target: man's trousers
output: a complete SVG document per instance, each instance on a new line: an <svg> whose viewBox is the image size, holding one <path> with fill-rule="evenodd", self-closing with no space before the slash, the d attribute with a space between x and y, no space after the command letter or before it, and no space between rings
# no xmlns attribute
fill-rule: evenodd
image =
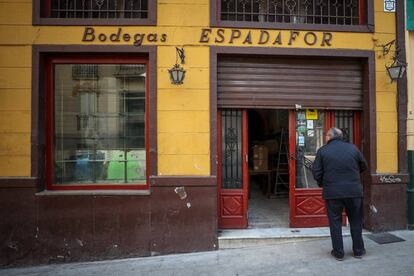
<svg viewBox="0 0 414 276"><path fill-rule="evenodd" d="M362 235L363 214L362 203L362 198L358 197L356 198L330 199L326 199L326 204L328 217L329 221L332 244L333 249L336 256L340 257L344 256L343 242L342 235L342 214L344 209L345 209L350 225L350 230L353 243L353 251L355 255L362 255L365 250Z"/></svg>

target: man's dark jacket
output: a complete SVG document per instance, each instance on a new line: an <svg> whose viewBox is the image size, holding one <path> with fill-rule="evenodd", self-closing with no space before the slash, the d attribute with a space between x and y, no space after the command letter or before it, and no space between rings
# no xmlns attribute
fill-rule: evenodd
<svg viewBox="0 0 414 276"><path fill-rule="evenodd" d="M318 185L323 187L323 199L329 199L349 198L356 197L362 197L363 193L360 177L360 173L367 169L367 164L360 151L353 144L340 140L342 139L333 138L325 145L320 148L317 152L315 160L313 164L312 171L314 178L318 183Z"/></svg>

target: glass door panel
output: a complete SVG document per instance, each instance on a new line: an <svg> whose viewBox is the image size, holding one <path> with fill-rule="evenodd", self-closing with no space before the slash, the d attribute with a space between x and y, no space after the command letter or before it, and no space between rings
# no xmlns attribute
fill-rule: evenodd
<svg viewBox="0 0 414 276"><path fill-rule="evenodd" d="M221 159L222 165L222 182L222 189L242 189L242 140L242 110L227 109L222 111L222 138L222 155Z"/></svg>
<svg viewBox="0 0 414 276"><path fill-rule="evenodd" d="M315 110L312 115L305 111L297 111L295 116L296 146L296 152L295 156L296 160L296 188L318 188L318 186L312 175L311 167L316 155L317 150L324 144L326 121L325 112L321 111Z"/></svg>

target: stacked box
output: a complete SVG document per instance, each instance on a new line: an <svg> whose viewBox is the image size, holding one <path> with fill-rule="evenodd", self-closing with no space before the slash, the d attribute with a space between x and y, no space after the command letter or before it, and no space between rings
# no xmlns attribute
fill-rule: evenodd
<svg viewBox="0 0 414 276"><path fill-rule="evenodd" d="M268 170L268 149L266 146L262 145L254 145L253 148L253 170L256 171L264 171Z"/></svg>

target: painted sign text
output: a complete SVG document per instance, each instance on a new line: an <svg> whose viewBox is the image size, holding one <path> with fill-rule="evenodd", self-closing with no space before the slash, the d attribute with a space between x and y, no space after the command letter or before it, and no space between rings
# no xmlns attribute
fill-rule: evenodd
<svg viewBox="0 0 414 276"><path fill-rule="evenodd" d="M201 30L199 42L202 43L209 43L211 42L220 44L225 43L233 44L234 43L240 43L247 45L255 44L264 45L292 45L296 41L303 40L307 45L311 46L316 45L328 47L332 45L333 34L329 32L323 32L318 34L314 32L292 31L288 32L287 34L280 31L274 31L260 30L260 36L254 38L252 35L252 31L247 31L236 29L227 30L225 29L219 29L215 30L208 28Z"/></svg>
<svg viewBox="0 0 414 276"><path fill-rule="evenodd" d="M136 33L132 34L127 32L124 32L122 28L118 28L116 32L109 33L109 34L101 32L96 32L95 28L91 27L85 27L82 40L84 42L92 42L96 41L105 42L132 42L134 46L141 46L145 42L150 42L154 43L159 42L166 42L167 38L167 34L147 33L149 34L143 33Z"/></svg>

